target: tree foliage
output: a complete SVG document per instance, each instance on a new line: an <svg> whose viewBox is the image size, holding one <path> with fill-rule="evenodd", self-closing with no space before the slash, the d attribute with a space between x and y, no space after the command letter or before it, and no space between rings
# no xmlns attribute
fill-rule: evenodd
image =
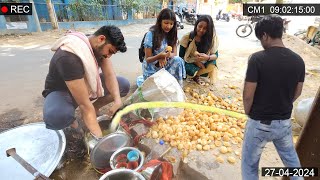
<svg viewBox="0 0 320 180"><path fill-rule="evenodd" d="M105 3L105 1L103 0L74 0L70 5L69 7L72 12L72 16L74 20L87 21L97 20L101 20L104 18L102 12L102 7Z"/></svg>
<svg viewBox="0 0 320 180"><path fill-rule="evenodd" d="M229 3L233 4L234 3L242 3L244 1L242 0L229 0Z"/></svg>
<svg viewBox="0 0 320 180"><path fill-rule="evenodd" d="M124 10L128 11L129 10L134 10L138 12L141 12L146 10L147 9L151 11L153 11L159 8L160 4L163 1L155 0L121 0L121 6Z"/></svg>

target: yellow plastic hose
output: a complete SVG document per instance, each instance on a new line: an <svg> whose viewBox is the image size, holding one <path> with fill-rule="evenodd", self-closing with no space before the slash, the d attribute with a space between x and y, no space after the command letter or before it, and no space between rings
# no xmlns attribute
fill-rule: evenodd
<svg viewBox="0 0 320 180"><path fill-rule="evenodd" d="M122 116L132 111L140 109L159 108L185 108L194 109L202 111L210 112L227 115L232 117L239 118L244 118L248 117L244 114L239 113L232 111L222 109L209 106L195 104L183 102L169 102L156 101L152 102L145 102L135 103L127 106L123 109L117 112L117 113L113 119L110 126L110 131L113 132L115 131L119 124Z"/></svg>

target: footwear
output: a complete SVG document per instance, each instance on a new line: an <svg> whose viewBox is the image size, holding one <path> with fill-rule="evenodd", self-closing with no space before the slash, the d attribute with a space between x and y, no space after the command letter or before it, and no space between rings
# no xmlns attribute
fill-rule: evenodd
<svg viewBox="0 0 320 180"><path fill-rule="evenodd" d="M76 125L77 127L75 128L71 126L71 125L63 130L66 136L69 135L73 138L78 139L82 139L84 136L84 131L81 126L79 122L76 120L75 120L77 125Z"/></svg>
<svg viewBox="0 0 320 180"><path fill-rule="evenodd" d="M86 152L86 148L84 140L84 131L79 123L77 128L74 128L70 126L64 129L63 130L64 133L66 138L66 148L65 150L67 159L72 159L81 158L85 156Z"/></svg>
<svg viewBox="0 0 320 180"><path fill-rule="evenodd" d="M96 116L97 118L104 115L102 112L96 112Z"/></svg>
<svg viewBox="0 0 320 180"><path fill-rule="evenodd" d="M206 85L205 84L205 82L201 80L200 76L196 76L192 78L196 83L202 86Z"/></svg>

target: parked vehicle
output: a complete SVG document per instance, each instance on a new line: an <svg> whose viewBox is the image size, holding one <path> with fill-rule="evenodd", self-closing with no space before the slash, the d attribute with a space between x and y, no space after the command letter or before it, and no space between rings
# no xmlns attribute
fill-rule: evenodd
<svg viewBox="0 0 320 180"><path fill-rule="evenodd" d="M197 20L197 14L195 13L191 13L187 11L189 10L185 7L183 7L182 10L182 14L186 21L192 24L193 25L195 25L195 23Z"/></svg>
<svg viewBox="0 0 320 180"><path fill-rule="evenodd" d="M222 13L222 10L219 10L218 14L216 16L216 20L221 20L219 19L227 21L228 23L230 20L230 18L228 13Z"/></svg>
<svg viewBox="0 0 320 180"><path fill-rule="evenodd" d="M253 16L249 18L247 23L245 24L239 25L236 30L236 34L240 37L245 38L243 37L247 37L252 33L256 23L261 19L262 19L262 16Z"/></svg>
<svg viewBox="0 0 320 180"><path fill-rule="evenodd" d="M184 29L183 20L183 15L178 11L180 10L176 10L175 12L177 24L177 28Z"/></svg>
<svg viewBox="0 0 320 180"><path fill-rule="evenodd" d="M299 38L303 40L308 44L312 46L317 45L315 44L320 44L320 30L319 32L318 27L314 26L307 26L309 27L305 30L301 30L295 33L294 34L294 35L299 37Z"/></svg>
<svg viewBox="0 0 320 180"><path fill-rule="evenodd" d="M240 37L245 38L243 37L247 37L252 33L256 23L264 17L262 16L251 16L246 24L239 25L237 29L236 30L236 34ZM283 31L285 34L288 29L288 25L291 20L283 19L284 28Z"/></svg>
<svg viewBox="0 0 320 180"><path fill-rule="evenodd" d="M232 12L231 15L232 18L235 19L236 19L240 21L244 20L244 18L242 12L238 13L236 12Z"/></svg>

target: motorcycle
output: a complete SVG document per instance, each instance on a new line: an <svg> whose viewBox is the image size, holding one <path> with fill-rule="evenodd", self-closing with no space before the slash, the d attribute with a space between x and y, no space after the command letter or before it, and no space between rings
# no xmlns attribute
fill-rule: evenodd
<svg viewBox="0 0 320 180"><path fill-rule="evenodd" d="M243 37L247 37L252 33L256 23L264 17L261 16L251 16L253 17L249 18L247 23L245 24L239 25L237 29L236 30L236 34L240 37L245 38Z"/></svg>
<svg viewBox="0 0 320 180"><path fill-rule="evenodd" d="M236 20L242 21L244 18L242 14L242 13L233 12L232 11L231 16L233 19L238 19Z"/></svg>
<svg viewBox="0 0 320 180"><path fill-rule="evenodd" d="M222 13L222 10L219 10L218 14L216 16L216 20L217 20L221 19L226 21L229 22L230 20L229 14L227 13Z"/></svg>
<svg viewBox="0 0 320 180"><path fill-rule="evenodd" d="M183 21L183 17L181 13L177 10L176 9L175 13L177 24L177 28L184 29Z"/></svg>
<svg viewBox="0 0 320 180"><path fill-rule="evenodd" d="M185 18L187 22L191 23L192 25L196 25L195 24L197 20L197 15L194 13L189 13L187 8L185 7L183 7L182 10L183 17Z"/></svg>
<svg viewBox="0 0 320 180"><path fill-rule="evenodd" d="M195 14L196 13L195 8L193 8L190 10L192 11L190 12Z"/></svg>

